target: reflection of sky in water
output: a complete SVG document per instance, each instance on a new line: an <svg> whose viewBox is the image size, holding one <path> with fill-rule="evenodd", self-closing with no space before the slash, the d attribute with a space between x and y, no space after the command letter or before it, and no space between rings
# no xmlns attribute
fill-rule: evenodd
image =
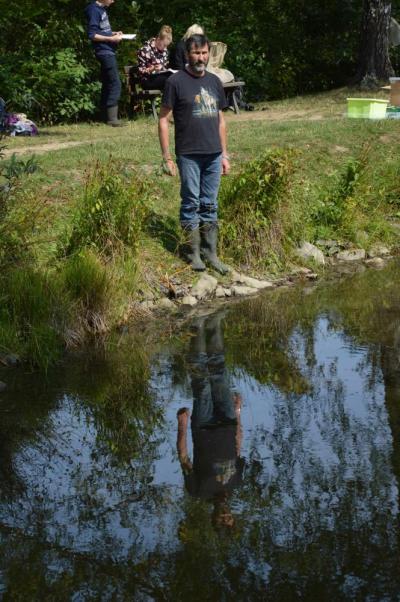
<svg viewBox="0 0 400 602"><path fill-rule="evenodd" d="M353 528L359 529L373 521L390 522L389 517L397 514L397 486L391 467L392 437L384 401L384 387L380 381L367 385L370 369L367 349L352 346L343 334L330 328L326 316L316 321L313 346L314 363L307 360L305 339L299 331L294 333L291 342L298 366L312 385L308 394L282 394L276 387L259 385L250 375L235 376L234 383L243 398L241 417L244 437L241 452L249 467L254 460L262 464L259 481L262 490L261 499L269 500L268 518L272 539L279 546L292 546L296 540L305 543L322 530L339 529L342 514L350 502ZM52 413L48 434L18 453L17 468L26 485L26 492L21 498L0 507L2 523L76 551L91 551L96 555L122 560L133 554L135 559L163 544L171 552L180 546L176 528L183 515L183 478L176 451L176 411L183 406L192 407L190 387L173 387L170 380L168 358L162 358L151 379L160 399L165 401L165 423L163 429L154 433L153 440L157 443L155 457L124 468L118 467L98 443L95 424L82 403L67 397L60 399L57 410ZM234 495L234 505L243 511L249 502L239 489ZM253 507L254 520L263 520L262 508ZM194 457L189 430L189 456ZM263 564L263 572L268 573L270 566ZM249 563L258 564L254 557Z"/></svg>

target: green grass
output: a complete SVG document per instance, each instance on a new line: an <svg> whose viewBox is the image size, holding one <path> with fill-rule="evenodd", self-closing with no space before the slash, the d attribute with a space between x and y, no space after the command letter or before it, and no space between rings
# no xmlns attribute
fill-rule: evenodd
<svg viewBox="0 0 400 602"><path fill-rule="evenodd" d="M37 138L11 138L6 140L8 157L14 151L26 158L35 153L41 169L24 180L24 212L31 203L37 212L38 201L42 210L29 237L34 239L30 255L33 268L60 275L66 269L70 276L80 271L80 277L90 279L97 270L85 272L82 267L61 259L60 249L74 230L79 232L77 250L93 243L94 263L99 262L113 283L107 311L107 328L131 315L129 308L140 291L150 288L157 292L160 279L178 274L184 281L191 282L192 274L176 253L180 236L178 220L179 200L179 180L162 174L156 125L150 117L142 117L123 128L114 129L100 124L82 124L44 128ZM232 175L224 179L223 188L226 192L248 163L275 149L283 154L294 149L295 164L290 183L290 200L276 204L284 209L274 215L275 225L280 220L286 224L281 233L291 237L289 242L284 240L273 269L285 269L286 263L291 261L290 246L304 238L312 241L320 237L331 237L356 243L383 240L395 244L387 220L400 218L400 161L397 150L400 140L400 122L393 120L380 121L352 120L346 118L346 96L369 96L346 88L328 93L259 104L254 112L239 115L227 114L229 150L232 160ZM102 243L122 236L123 219L112 231L107 231L108 219L91 224L77 208L94 165L101 165L105 177L109 165L111 177L117 167L124 172L116 181L120 191L131 178L144 181L153 198L145 225L134 231L138 260L121 245L117 253L106 253L96 237L100 231ZM354 184L345 185L349 167L365 156L366 165L356 173ZM249 261L245 264L258 273L269 271L272 264ZM229 253L228 245L223 252L240 268L241 259ZM90 195L88 205L96 206L99 190ZM13 336L8 330L6 339L12 344ZM381 91L376 96L386 98L388 93ZM296 219L288 219L288 214L295 215Z"/></svg>

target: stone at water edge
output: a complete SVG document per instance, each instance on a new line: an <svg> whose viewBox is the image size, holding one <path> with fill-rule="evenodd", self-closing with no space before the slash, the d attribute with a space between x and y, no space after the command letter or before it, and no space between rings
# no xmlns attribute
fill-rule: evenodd
<svg viewBox="0 0 400 602"><path fill-rule="evenodd" d="M145 300L140 303L140 307L147 310L153 309L155 306L155 305L154 301L150 300Z"/></svg>
<svg viewBox="0 0 400 602"><path fill-rule="evenodd" d="M176 309L176 306L174 302L167 298L161 298L157 303L157 307L161 309L167 309L169 310Z"/></svg>
<svg viewBox="0 0 400 602"><path fill-rule="evenodd" d="M296 267L291 271L290 276L305 276L308 274L312 273L312 271L310 268L302 267Z"/></svg>
<svg viewBox="0 0 400 602"><path fill-rule="evenodd" d="M192 307L198 304L198 303L197 299L193 296L191 295L187 295L181 299L181 304L184 306Z"/></svg>
<svg viewBox="0 0 400 602"><path fill-rule="evenodd" d="M272 288L275 286L272 282L265 280L260 280L244 275L233 270L231 271L232 281L234 282L242 284L246 286L260 290L267 288Z"/></svg>
<svg viewBox="0 0 400 602"><path fill-rule="evenodd" d="M233 295L238 296L248 296L256 294L258 289L246 286L245 286L236 285L232 287L232 291Z"/></svg>
<svg viewBox="0 0 400 602"><path fill-rule="evenodd" d="M218 280L209 274L205 273L200 278L196 284L192 287L191 291L191 295L195 297L199 300L203 299L208 296L211 296L215 291L218 285Z"/></svg>
<svg viewBox="0 0 400 602"><path fill-rule="evenodd" d="M366 265L371 266L377 268L381 268L385 266L385 261L380 257L372 257L374 258L367 259L365 262Z"/></svg>
<svg viewBox="0 0 400 602"><path fill-rule="evenodd" d="M348 250L339 252L336 256L337 260L342 261L359 261L365 259L366 255L366 251L363 249L352 249Z"/></svg>
<svg viewBox="0 0 400 602"><path fill-rule="evenodd" d="M216 298L225 298L226 294L225 295L225 290L223 287L219 286L217 286L215 293Z"/></svg>
<svg viewBox="0 0 400 602"><path fill-rule="evenodd" d="M274 284L272 282L264 280L259 280L251 277L245 276L244 276L241 281L244 285L254 288L258 290L262 290L268 288L274 288Z"/></svg>
<svg viewBox="0 0 400 602"><path fill-rule="evenodd" d="M371 259L385 256L390 255L390 251L386 246L382 245L373 245L369 251L367 253L368 258L372 258Z"/></svg>
<svg viewBox="0 0 400 602"><path fill-rule="evenodd" d="M297 256L306 261L312 260L316 263L320 265L325 265L325 259L324 255L321 250L314 245L308 242L304 242L301 247L297 248L295 252Z"/></svg>

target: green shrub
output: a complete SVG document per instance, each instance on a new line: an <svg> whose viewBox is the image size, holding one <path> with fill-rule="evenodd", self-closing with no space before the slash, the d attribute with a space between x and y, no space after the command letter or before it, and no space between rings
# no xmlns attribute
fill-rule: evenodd
<svg viewBox="0 0 400 602"><path fill-rule="evenodd" d="M103 311L107 305L110 291L110 284L106 270L99 259L93 251L89 250L83 250L82 252L69 258L66 263L63 274L66 291L73 301L78 301L86 310L97 311Z"/></svg>
<svg viewBox="0 0 400 602"><path fill-rule="evenodd" d="M357 185L361 176L367 165L367 152L365 152L359 160L352 158L348 160L342 172L333 174L333 182L332 189L323 195L321 199L311 212L311 220L316 224L316 230L320 229L325 231L327 227L340 228L350 207L353 198L355 194Z"/></svg>
<svg viewBox="0 0 400 602"><path fill-rule="evenodd" d="M42 200L23 191L22 186L25 177L40 169L34 156L26 160L19 159L13 154L10 160L1 162L0 167L0 268L6 269L29 259L33 253L31 245L40 217L45 210ZM5 147L0 147L0 158L1 150Z"/></svg>
<svg viewBox="0 0 400 602"><path fill-rule="evenodd" d="M289 150L276 150L265 153L261 158L247 164L238 176L233 179L227 188L223 188L220 202L221 234L220 239L222 247L227 254L240 264L270 266L279 262L284 235L289 229L287 208L290 203L292 192L292 176L294 172L294 152ZM292 211L292 218L296 219L296 211Z"/></svg>
<svg viewBox="0 0 400 602"><path fill-rule="evenodd" d="M73 347L82 344L88 335L103 335L110 329L109 320L110 310L115 299L111 286L111 265L104 265L94 249L85 249L67 259L61 274L65 296L68 301L69 313L69 325L66 344Z"/></svg>
<svg viewBox="0 0 400 602"><path fill-rule="evenodd" d="M30 268L20 268L8 271L2 278L2 284L5 292L0 300L3 326L0 330L7 333L7 345L16 344L23 356L29 360L31 364L46 369L59 355L62 348L62 341L60 333L60 327L63 311L60 293L57 280L46 273L41 273Z"/></svg>
<svg viewBox="0 0 400 602"><path fill-rule="evenodd" d="M120 252L126 247L132 252L137 251L142 228L149 211L150 190L145 181L134 172L128 175L123 173L111 159L108 163L98 164L88 173L83 194L79 202L73 223L72 232L67 247L67 255L88 247L96 248L101 254L109 257Z"/></svg>
<svg viewBox="0 0 400 602"><path fill-rule="evenodd" d="M316 203L310 206L309 222L312 230L314 239L323 238L341 238L364 246L370 242L377 240L381 241L390 238L390 228L387 222L387 216L395 206L400 190L398 182L399 168L399 161L383 162L375 158L373 148L367 145L362 148L358 157L349 159L341 170L336 171L332 176L330 188L319 193Z"/></svg>

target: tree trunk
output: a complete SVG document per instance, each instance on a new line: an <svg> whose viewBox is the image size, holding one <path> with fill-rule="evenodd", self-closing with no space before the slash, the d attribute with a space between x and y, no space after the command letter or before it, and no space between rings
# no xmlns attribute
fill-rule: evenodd
<svg viewBox="0 0 400 602"><path fill-rule="evenodd" d="M367 87L371 87L375 86L381 81L387 81L389 77L393 75L393 70L389 56L389 34L391 11L391 2L387 0L364 0L363 13L361 31L361 38L359 62L356 78L357 82L363 84Z"/></svg>

